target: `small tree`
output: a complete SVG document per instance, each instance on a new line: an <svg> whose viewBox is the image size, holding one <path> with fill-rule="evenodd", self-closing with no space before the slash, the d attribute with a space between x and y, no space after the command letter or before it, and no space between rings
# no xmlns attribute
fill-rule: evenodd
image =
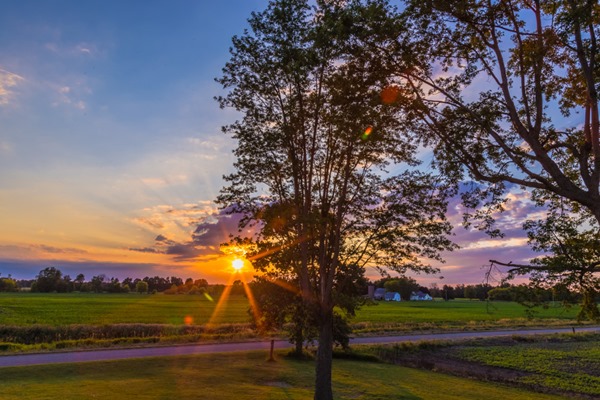
<svg viewBox="0 0 600 400"><path fill-rule="evenodd" d="M93 276L90 282L91 284L92 290L96 293L100 293L103 291L104 287L104 283L107 277L103 274L99 274L101 275Z"/></svg>
<svg viewBox="0 0 600 400"><path fill-rule="evenodd" d="M81 290L81 288L85 281L85 277L84 274L80 274L82 273L78 274L73 282L74 288L74 290L79 291Z"/></svg>
<svg viewBox="0 0 600 400"><path fill-rule="evenodd" d="M143 294L148 293L149 288L148 287L148 283L144 281L141 280L136 283L136 292L140 294Z"/></svg>
<svg viewBox="0 0 600 400"><path fill-rule="evenodd" d="M523 225L528 232L529 242L533 249L546 254L533 259L529 265L523 265L491 260L492 265L500 265L509 268L509 278L519 275L527 275L531 277L531 288L536 289L554 290L558 288L564 291L573 291L581 294L582 304L578 319L585 319L600 320L600 311L597 304L597 298L600 291L600 277L598 271L600 264L600 246L599 229L594 219L584 213L576 214L571 213L566 214L559 208L553 207L545 220L529 220Z"/></svg>
<svg viewBox="0 0 600 400"><path fill-rule="evenodd" d="M19 289L16 281L10 277L10 274L9 277L4 278L0 278L0 292L17 292Z"/></svg>
<svg viewBox="0 0 600 400"><path fill-rule="evenodd" d="M251 286L260 312L261 319L257 323L258 327L265 332L274 329L283 329L287 331L290 342L295 345L294 355L299 357L303 356L303 344L317 339L319 324L315 317L315 311L310 309L311 304L303 300L298 283L282 279L271 275L257 276ZM335 280L333 297L338 308L346 314L345 316L335 312L333 327L333 343L347 349L349 341L350 328L347 322L347 316L353 317L357 308L363 301L363 295L367 292L368 280L364 277L365 269L354 265L341 267L338 271Z"/></svg>
<svg viewBox="0 0 600 400"><path fill-rule="evenodd" d="M51 292L56 291L62 279L62 272L58 269L54 267L47 267L39 272L33 285L32 286L32 291L43 292Z"/></svg>
<svg viewBox="0 0 600 400"><path fill-rule="evenodd" d="M286 329L290 343L294 344L294 355L298 357L302 356L304 343L315 339L317 335L317 325L313 318L313 314L308 311L296 284L279 279L264 277L255 277L255 281L251 285L256 301L256 305L260 311L261 319L256 322L259 329L263 332Z"/></svg>

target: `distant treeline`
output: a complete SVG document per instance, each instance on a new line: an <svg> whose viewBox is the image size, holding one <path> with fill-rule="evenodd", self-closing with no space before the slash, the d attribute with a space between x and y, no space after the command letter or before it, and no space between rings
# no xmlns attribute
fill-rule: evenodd
<svg viewBox="0 0 600 400"><path fill-rule="evenodd" d="M547 289L537 288L522 284L518 285L512 285L507 283L497 286L493 286L489 284L470 284L444 285L440 287L435 283L428 288L421 285L414 279L409 277L386 277L371 283L376 287L383 287L388 291L397 292L401 294L402 299L409 299L412 292L420 291L428 294L435 298L441 298L445 300L460 299L469 299L505 301L516 301L522 303L542 303L551 301L570 302L580 302L580 294L569 291L565 286L557 285L556 287Z"/></svg>
<svg viewBox="0 0 600 400"><path fill-rule="evenodd" d="M107 293L127 293L131 292L148 293L164 292L168 293L211 294L219 294L224 290L225 285L216 284L210 285L206 279L197 279L187 278L185 281L181 278L175 276L167 277L153 276L155 277L133 278L127 277L121 281L115 277L108 278L103 274L97 275L86 281L84 274L78 274L74 279L69 275L64 275L57 267L47 267L39 272L34 280L16 280L10 277L0 277L0 292L18 291L23 288L29 288L31 292L39 292L46 293L55 292L59 293L80 292Z"/></svg>
<svg viewBox="0 0 600 400"><path fill-rule="evenodd" d="M86 281L84 274L79 274L73 279L68 275L64 275L57 267L47 267L39 272L35 279L29 280L16 280L10 277L0 277L0 292L11 292L27 289L33 292L55 292L59 293L80 292L105 293L127 293L131 292L144 293L187 294L200 294L219 295L225 289L225 285L219 284L209 284L206 279L184 279L175 276L163 277L126 278L121 281L117 278L108 278L103 274L97 275ZM415 279L408 277L385 277L379 280L370 282L364 279L357 291L367 293L367 287L370 283L376 287L382 287L391 292L399 292L403 300L409 299L411 293L420 291L445 300L460 299L470 299L542 303L550 301L575 302L580 301L580 295L570 291L563 286L547 289L535 288L525 285L517 285L503 284L499 286L494 286L487 284L470 284L444 285L440 287L435 283L428 288L419 284ZM232 286L232 294L244 294L244 289L241 281L235 281Z"/></svg>
<svg viewBox="0 0 600 400"><path fill-rule="evenodd" d="M442 298L448 300L459 298L498 301L515 301L521 303L543 303L554 301L572 303L578 303L581 299L581 294L573 292L561 285L551 288L545 288L533 287L525 284L513 285L505 283L499 286L494 286L487 284L466 285L460 284L453 286L445 285L440 288L436 286L429 289L432 296Z"/></svg>

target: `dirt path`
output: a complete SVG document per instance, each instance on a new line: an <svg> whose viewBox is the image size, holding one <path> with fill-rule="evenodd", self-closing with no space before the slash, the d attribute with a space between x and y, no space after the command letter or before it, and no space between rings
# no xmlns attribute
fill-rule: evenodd
<svg viewBox="0 0 600 400"><path fill-rule="evenodd" d="M270 341L183 345L124 349L117 349L29 354L0 356L0 368L61 363L90 362L108 360L114 360L134 358L174 356L228 352L261 350L269 351ZM473 338L496 337L518 335L528 335L562 333L572 332L572 328L550 328L548 329L514 330L474 332L441 333L435 334L417 334L393 336L369 337L355 338L351 340L350 344L379 344L401 342L410 342L428 340L456 340ZM600 326L593 327L576 327L575 332L600 332ZM274 344L276 349L289 348L291 344L284 340L276 340Z"/></svg>

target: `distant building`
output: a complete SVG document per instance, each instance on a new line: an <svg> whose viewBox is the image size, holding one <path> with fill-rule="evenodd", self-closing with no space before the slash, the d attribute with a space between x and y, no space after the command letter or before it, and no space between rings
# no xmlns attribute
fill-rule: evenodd
<svg viewBox="0 0 600 400"><path fill-rule="evenodd" d="M401 295L397 292L386 292L385 295L385 300L388 301L397 301L397 302L401 301Z"/></svg>
<svg viewBox="0 0 600 400"><path fill-rule="evenodd" d="M430 301L434 299L429 295L429 294L419 291L417 292L412 292L410 298L411 301Z"/></svg>
<svg viewBox="0 0 600 400"><path fill-rule="evenodd" d="M374 291L374 296L372 297L376 300L381 300L385 299L385 296L386 292L385 288L378 288Z"/></svg>

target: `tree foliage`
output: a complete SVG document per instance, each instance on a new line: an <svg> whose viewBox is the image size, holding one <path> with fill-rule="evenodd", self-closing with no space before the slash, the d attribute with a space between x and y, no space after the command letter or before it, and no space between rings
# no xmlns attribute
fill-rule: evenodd
<svg viewBox="0 0 600 400"><path fill-rule="evenodd" d="M405 122L412 122L410 129L435 148L440 166L449 174L460 175L469 173L470 178L489 183L493 194L500 194L506 183L541 191L538 196L551 195L582 206L600 222L600 152L597 84L599 76L597 35L600 8L596 2L574 1L461 1L408 1L405 13L397 18L401 27L395 42L397 46L387 53L388 57L397 55L392 51L401 51L403 56L390 65L411 102Z"/></svg>
<svg viewBox="0 0 600 400"><path fill-rule="evenodd" d="M401 133L398 106L382 101L381 94L390 84L388 75L363 54L349 34L363 8L360 2L317 1L314 7L301 0L271 1L265 11L253 14L249 20L250 29L233 39L230 59L218 80L228 92L218 99L222 107L231 107L242 113L241 119L223 129L237 141L235 172L225 179L230 183L222 191L218 202L230 211L244 214L243 227L254 225L259 233L252 241L255 250L248 254L257 269L264 272L277 271L280 277L297 283L302 299L314 310L319 330L315 399L331 399L331 360L336 274L345 266L380 265L402 272L408 269L432 270L420 257L439 258L439 251L453 248L446 236L450 228L444 217L447 189L440 180L417 170L404 170L419 163L415 158L416 143Z"/></svg>
<svg viewBox="0 0 600 400"><path fill-rule="evenodd" d="M37 292L65 292L69 291L68 289L67 282L64 280L62 272L56 267L47 267L39 272L39 273L36 277L36 279L32 285L32 291Z"/></svg>
<svg viewBox="0 0 600 400"><path fill-rule="evenodd" d="M589 254L600 239L600 125L598 107L598 84L600 76L598 41L600 6L596 1L564 0L560 1L538 0L525 1L443 0L418 1L407 0L401 13L381 1L386 12L365 16L364 29L356 30L355 35L369 57L380 60L383 69L393 76L398 95L396 101L404 107L403 122L407 131L420 137L424 145L433 149L438 167L457 181L474 180L480 184L464 195L465 204L475 211L465 214L466 225L476 222L478 227L494 236L502 236L494 224L494 214L505 209L508 191L519 187L529 192L537 204L548 208L547 218L525 224L533 248L554 253L537 259L531 267L519 269L524 273L535 271L534 282L556 283L559 278L566 286L575 283L593 299L599 272L596 255Z"/></svg>
<svg viewBox="0 0 600 400"><path fill-rule="evenodd" d="M544 254L531 260L531 265L516 265L495 261L493 263L509 267L509 277L527 274L531 276L531 286L534 290L539 288L563 291L574 291L580 293L582 298L582 308L577 318L600 320L600 312L597 305L597 297L600 290L600 277L598 271L600 264L600 242L597 225L594 218L582 218L581 214L564 213L554 207L549 210L548 218L528 221L524 225L528 232L529 242L533 249Z"/></svg>
<svg viewBox="0 0 600 400"><path fill-rule="evenodd" d="M15 279L13 279L10 275L7 277L0 277L0 292L15 292L19 291L19 288Z"/></svg>
<svg viewBox="0 0 600 400"><path fill-rule="evenodd" d="M136 283L136 292L142 294L148 293L149 287L147 282L141 280Z"/></svg>

